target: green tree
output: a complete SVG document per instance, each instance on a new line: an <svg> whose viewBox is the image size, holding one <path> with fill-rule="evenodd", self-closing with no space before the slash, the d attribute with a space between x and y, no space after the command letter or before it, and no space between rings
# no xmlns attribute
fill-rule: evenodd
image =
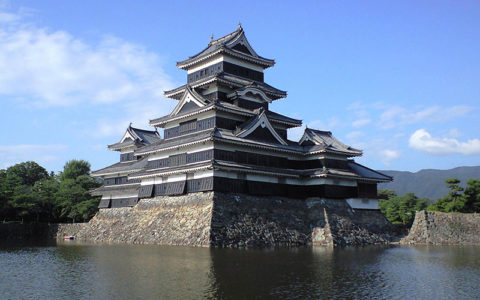
<svg viewBox="0 0 480 300"><path fill-rule="evenodd" d="M445 180L445 182L450 190L447 195L439 199L438 199L436 203L428 207L429 210L434 210L444 212L466 212L466 199L464 194L462 193L464 190L460 185L460 180L456 178L450 178Z"/></svg>
<svg viewBox="0 0 480 300"><path fill-rule="evenodd" d="M6 172L7 177L17 177L21 179L21 183L25 185L32 186L34 185L36 181L43 179L48 177L48 172L42 167L35 162L31 161L20 163L8 168Z"/></svg>
<svg viewBox="0 0 480 300"><path fill-rule="evenodd" d="M379 208L385 216L392 224L401 225L406 227L411 225L413 221L415 216L415 212L426 208L430 199L424 198L420 199L412 193L409 193L402 196L396 196L394 192L387 192L385 193L390 196L388 200L380 200L379 204Z"/></svg>
<svg viewBox="0 0 480 300"><path fill-rule="evenodd" d="M91 196L89 192L100 185L93 178L89 176L90 169L90 165L88 162L81 160L71 160L65 164L63 172L59 175L59 185L58 190L55 195L56 197L56 202L59 213L59 218L64 220L69 219L75 222L79 220L85 221L92 217L97 210L99 199L100 198Z"/></svg>
<svg viewBox="0 0 480 300"><path fill-rule="evenodd" d="M7 207L8 201L8 199L5 191L6 189L6 170L2 169L0 169L0 220L1 220L5 221L7 217L8 205Z"/></svg>
<svg viewBox="0 0 480 300"><path fill-rule="evenodd" d="M97 182L89 176L90 164L82 160L71 160L65 164L63 171L57 177L52 171L49 175L45 169L34 162L24 162L13 166L5 170L0 170L0 220L15 220L41 222L51 221L56 222L70 220L88 220L96 213L99 199L90 195L89 191L99 186Z"/></svg>
<svg viewBox="0 0 480 300"><path fill-rule="evenodd" d="M467 185L464 192L465 202L465 211L463 212L480 212L480 180L478 179L472 179L474 178L467 180Z"/></svg>
<svg viewBox="0 0 480 300"><path fill-rule="evenodd" d="M35 219L37 222L42 221L56 221L60 216L57 205L56 197L59 187L59 183L58 179L54 175L36 182L31 191L35 194L34 202L35 200L35 207L34 209Z"/></svg>
<svg viewBox="0 0 480 300"><path fill-rule="evenodd" d="M396 192L392 190L384 189L379 189L377 195L378 193L378 198L381 199L387 200L396 196L397 196Z"/></svg>
<svg viewBox="0 0 480 300"><path fill-rule="evenodd" d="M61 172L60 176L60 180L71 179L75 179L82 175L89 175L91 166L89 165L91 164L86 161L82 160L70 160L65 164L63 172Z"/></svg>
<svg viewBox="0 0 480 300"><path fill-rule="evenodd" d="M35 162L31 161L20 163L8 168L3 176L2 190L3 206L2 208L4 220L8 219L25 221L25 219L32 220L36 210L38 210L36 200L36 195L32 191L32 186L38 181L49 177L46 170Z"/></svg>
<svg viewBox="0 0 480 300"><path fill-rule="evenodd" d="M450 178L444 181L447 183L447 187L451 190L449 192L449 196L452 200L451 202L452 204L450 210L453 211L458 211L462 210L465 201L463 201L462 196L462 192L465 190L458 184L460 184L460 180L456 178ZM457 203L457 201L459 202L461 203Z"/></svg>

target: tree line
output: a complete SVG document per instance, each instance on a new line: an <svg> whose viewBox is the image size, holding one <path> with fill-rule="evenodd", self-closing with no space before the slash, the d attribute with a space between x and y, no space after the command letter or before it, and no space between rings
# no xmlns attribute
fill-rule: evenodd
<svg viewBox="0 0 480 300"><path fill-rule="evenodd" d="M389 221L396 225L408 227L412 224L415 216L415 212L421 210L447 212L474 213L480 213L480 179L468 179L465 189L460 186L460 180L456 178L451 178L444 180L450 191L446 195L434 201L428 198L419 198L413 193L408 193L402 196L398 196L394 191L388 190L379 190L379 197L384 198L379 201L379 208Z"/></svg>
<svg viewBox="0 0 480 300"><path fill-rule="evenodd" d="M48 173L46 169L32 161L23 162L5 169L0 169L0 220L4 222L14 221L29 222L68 222L87 221L96 213L100 197L95 197L89 194L91 190L102 185L90 176L90 164L83 160L71 160L66 163L62 171L57 174L53 172Z"/></svg>

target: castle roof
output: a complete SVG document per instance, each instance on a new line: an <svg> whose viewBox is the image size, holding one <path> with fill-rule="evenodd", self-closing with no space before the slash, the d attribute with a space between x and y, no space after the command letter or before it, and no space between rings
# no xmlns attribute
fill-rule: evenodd
<svg viewBox="0 0 480 300"><path fill-rule="evenodd" d="M119 162L109 166L92 172L91 175L94 176L101 176L119 174L124 174L132 172L139 171L145 167L147 163L147 160L148 159L144 158L140 160L129 161L125 162Z"/></svg>
<svg viewBox="0 0 480 300"><path fill-rule="evenodd" d="M150 144L159 140L160 140L160 136L157 131L147 130L131 127L131 122L125 133L120 141L107 147L111 150L118 151L125 148L133 146L141 146L145 145Z"/></svg>
<svg viewBox="0 0 480 300"><path fill-rule="evenodd" d="M197 132L174 138L168 139L163 139L139 149L135 153L135 155L143 155L156 152L164 151L180 147L183 147L198 143L200 143L210 139L213 131L213 129Z"/></svg>
<svg viewBox="0 0 480 300"><path fill-rule="evenodd" d="M252 48L245 35L243 28L240 25L237 30L220 38L211 40L205 49L183 61L177 62L177 67L186 70L195 65L201 62L214 57L220 54L224 54L241 59L260 66L266 68L273 66L275 62L273 59L269 59L259 56Z"/></svg>
<svg viewBox="0 0 480 300"><path fill-rule="evenodd" d="M214 83L222 84L242 89L246 87L254 87L262 91L267 95L273 100L287 97L287 92L273 87L266 83L245 78L239 76L226 73L222 72L222 73L215 74L196 81L189 86L193 89ZM177 88L164 92L165 97L180 100L186 90L187 84L185 84Z"/></svg>
<svg viewBox="0 0 480 300"><path fill-rule="evenodd" d="M346 145L344 144L334 137L330 131L324 131L306 128L304 133L302 137L299 142L299 144L304 145L311 145L318 146L328 151L347 154L349 156L362 156L362 151Z"/></svg>
<svg viewBox="0 0 480 300"><path fill-rule="evenodd" d="M228 112L239 115L250 117L257 115L258 111L239 107L230 103L224 102L215 101L208 104L204 106L197 106L196 108L192 108L188 110L183 110L178 113L173 115L171 114L158 118L149 121L150 126L157 126L161 127L169 122L185 119L199 114L208 111L214 110ZM271 122L287 125L289 127L297 127L302 125L302 121L297 119L291 118L284 115L268 110L265 113Z"/></svg>
<svg viewBox="0 0 480 300"><path fill-rule="evenodd" d="M279 143L283 145L287 145L287 143L276 131L272 126L266 113L264 109L260 107L260 111L254 116L239 126L234 134L238 137L246 138L260 128L265 128L266 132L267 132Z"/></svg>

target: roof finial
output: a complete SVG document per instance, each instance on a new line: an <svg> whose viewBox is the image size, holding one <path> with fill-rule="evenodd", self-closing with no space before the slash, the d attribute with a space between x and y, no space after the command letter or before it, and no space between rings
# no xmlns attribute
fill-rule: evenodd
<svg viewBox="0 0 480 300"><path fill-rule="evenodd" d="M210 40L212 42L214 40L214 36L212 32Z"/></svg>
<svg viewBox="0 0 480 300"><path fill-rule="evenodd" d="M242 27L241 22L239 20L238 25L239 29L243 28Z"/></svg>
<svg viewBox="0 0 480 300"><path fill-rule="evenodd" d="M130 122L129 127L132 127L132 122Z"/></svg>

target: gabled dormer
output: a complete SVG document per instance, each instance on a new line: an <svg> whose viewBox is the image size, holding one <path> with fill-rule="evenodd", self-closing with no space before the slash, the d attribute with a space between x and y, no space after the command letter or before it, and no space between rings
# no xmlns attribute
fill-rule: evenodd
<svg viewBox="0 0 480 300"><path fill-rule="evenodd" d="M227 95L227 97L231 102L240 107L252 109L262 107L265 109L268 109L268 104L272 102L272 99L268 96L260 89L252 85L247 85L249 86L242 87Z"/></svg>
<svg viewBox="0 0 480 300"><path fill-rule="evenodd" d="M266 114L265 110L260 109L260 113L246 121L245 123L239 126L235 132L235 136L248 139L277 143L284 145L287 145L287 143L278 133L274 128L270 122Z"/></svg>
<svg viewBox="0 0 480 300"><path fill-rule="evenodd" d="M334 137L330 131L325 131L317 130L306 128L302 137L299 141L299 144L306 147L310 147L311 152L329 152L346 155L347 157L360 156L362 155L362 151L346 145L344 144Z"/></svg>
<svg viewBox="0 0 480 300"><path fill-rule="evenodd" d="M133 154L134 150L150 144L160 140L160 136L157 131L146 130L132 127L130 122L130 124L126 131L122 137L119 142L108 146L109 151L110 150L122 152L121 153L120 161L130 161L135 159Z"/></svg>
<svg viewBox="0 0 480 300"><path fill-rule="evenodd" d="M184 93L182 97L179 102L170 115L171 116L179 115L187 113L199 108L208 105L207 100L202 97L202 96L192 89L187 85Z"/></svg>

